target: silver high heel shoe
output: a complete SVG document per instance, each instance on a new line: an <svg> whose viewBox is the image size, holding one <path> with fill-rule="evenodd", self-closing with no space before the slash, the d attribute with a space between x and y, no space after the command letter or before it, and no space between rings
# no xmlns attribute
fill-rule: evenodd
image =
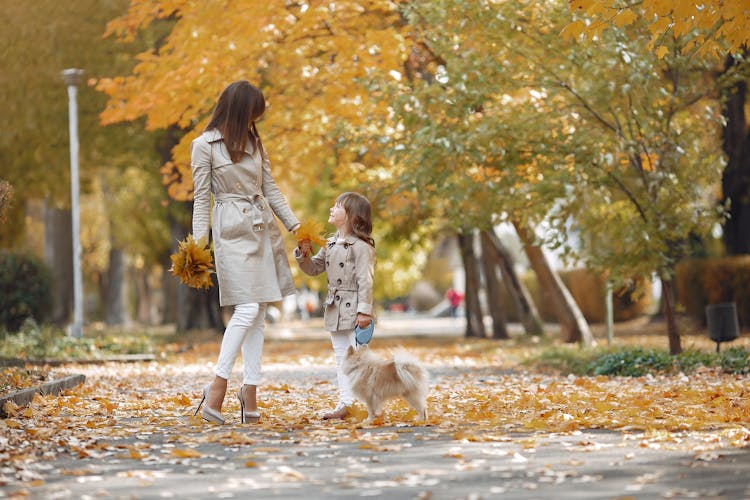
<svg viewBox="0 0 750 500"><path fill-rule="evenodd" d="M219 412L212 409L206 404L201 414L203 419L220 425L223 425L225 421L223 415ZM207 396L211 386L211 384L207 384L203 389L202 398L194 414L194 416L196 415L207 398Z"/></svg>
<svg viewBox="0 0 750 500"><path fill-rule="evenodd" d="M242 396L242 390L243 386L241 386L237 394L240 403L241 415L241 423L254 423L259 420L260 414L258 411L245 411L245 404L244 400Z"/></svg>

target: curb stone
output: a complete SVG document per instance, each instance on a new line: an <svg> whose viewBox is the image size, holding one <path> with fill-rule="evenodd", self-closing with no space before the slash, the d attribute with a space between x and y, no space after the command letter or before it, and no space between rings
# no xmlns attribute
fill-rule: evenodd
<svg viewBox="0 0 750 500"><path fill-rule="evenodd" d="M48 382L36 387L24 389L0 398L0 418L6 418L7 416L3 408L6 402L12 400L18 406L24 406L30 403L33 399L35 394L39 393L43 395L56 395L63 391L77 386L81 384L85 381L85 376L81 374L76 374Z"/></svg>

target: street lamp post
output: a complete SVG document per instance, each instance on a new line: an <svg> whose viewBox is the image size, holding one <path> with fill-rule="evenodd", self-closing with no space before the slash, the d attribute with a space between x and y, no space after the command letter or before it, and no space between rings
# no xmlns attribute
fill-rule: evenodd
<svg viewBox="0 0 750 500"><path fill-rule="evenodd" d="M83 70L70 68L62 71L62 76L68 90L69 112L69 118L71 186L72 236L73 246L74 316L73 322L70 326L69 335L78 338L82 338L83 328L83 291L81 263L80 225L79 202L79 180L78 165L79 157L77 95L77 87L82 80Z"/></svg>

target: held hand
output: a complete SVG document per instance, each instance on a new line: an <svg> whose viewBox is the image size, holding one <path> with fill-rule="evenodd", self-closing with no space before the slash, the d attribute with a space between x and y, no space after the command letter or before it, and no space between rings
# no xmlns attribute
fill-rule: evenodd
<svg viewBox="0 0 750 500"><path fill-rule="evenodd" d="M298 241L298 248L299 248L302 255L306 257L312 254L312 245L310 240L306 239Z"/></svg>
<svg viewBox="0 0 750 500"><path fill-rule="evenodd" d="M357 324L360 328L364 328L368 326L371 322L372 321L372 317L368 315L362 313L358 313L357 316L356 320Z"/></svg>

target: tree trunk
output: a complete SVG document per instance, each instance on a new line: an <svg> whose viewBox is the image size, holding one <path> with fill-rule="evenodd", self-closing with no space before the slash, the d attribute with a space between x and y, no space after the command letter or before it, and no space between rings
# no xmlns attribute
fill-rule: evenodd
<svg viewBox="0 0 750 500"><path fill-rule="evenodd" d="M176 283L174 311L176 320L176 327L178 332L194 329L203 329L210 328L218 330L223 330L224 325L219 304L218 291L218 283L213 275L214 286L205 291L191 288L178 282L176 277L167 271L167 277ZM177 240L183 240L191 230L179 224L176 220L172 219L171 229L172 235L172 252L177 251ZM192 213L192 203L184 203L185 209ZM171 265L171 259L167 265L167 270Z"/></svg>
<svg viewBox="0 0 750 500"><path fill-rule="evenodd" d="M129 281L133 284L134 305L135 317L137 322L142 325L149 325L153 323L151 312L152 304L152 295L148 281L148 272L144 269L131 266L129 271L130 277Z"/></svg>
<svg viewBox="0 0 750 500"><path fill-rule="evenodd" d="M125 303L125 297L123 293L123 289L125 281L125 262L124 251L120 248L113 248L109 251L109 266L106 277L104 292L104 320L107 325L121 325L125 323L126 312Z"/></svg>
<svg viewBox="0 0 750 500"><path fill-rule="evenodd" d="M161 279L161 286L163 299L162 315L161 320L162 324L177 324L178 312L178 295L177 291L178 285L178 280L168 270L171 266L171 260L168 253L161 258L163 265L163 271ZM172 251L176 251L176 243L174 243Z"/></svg>
<svg viewBox="0 0 750 500"><path fill-rule="evenodd" d="M497 339L508 339L509 335L507 329L507 319L503 305L501 295L501 285L498 279L496 265L498 260L492 248L492 243L487 236L485 231L481 231L482 262L487 294L487 302L490 315L492 319L492 338Z"/></svg>
<svg viewBox="0 0 750 500"><path fill-rule="evenodd" d="M675 302L674 285L672 279L666 279L661 277L662 289L662 301L664 308L664 313L667 324L667 331L669 343L670 354L675 355L682 353L680 333L675 314Z"/></svg>
<svg viewBox="0 0 750 500"><path fill-rule="evenodd" d="M723 237L727 253L733 255L750 253L750 139L745 112L746 99L748 87L746 79L742 79L730 87L723 89L722 111L725 121L723 129L723 149L727 156L727 164L722 175L722 204L730 200L729 216L723 228ZM736 64L735 58L730 55L726 59L725 73L731 71Z"/></svg>
<svg viewBox="0 0 750 500"><path fill-rule="evenodd" d="M206 291L200 291L178 283L176 278L167 271L171 266L170 256L165 256L164 318L173 318L178 332L194 329L214 328L218 330L223 330L224 325L219 304L218 288L215 278L213 287ZM179 210L185 210L187 217L169 215L172 244L171 254L177 250L177 241L183 240L191 230L192 203L171 202ZM172 148L178 143L183 131L172 125L155 145L163 162L172 161ZM175 284L174 288L165 280L170 280ZM184 225L178 221L187 219Z"/></svg>
<svg viewBox="0 0 750 500"><path fill-rule="evenodd" d="M479 299L479 273L476 256L474 250L473 237L470 231L468 234L458 234L458 239L465 271L465 296L466 326L465 337L477 337L482 338L486 337L481 306Z"/></svg>
<svg viewBox="0 0 750 500"><path fill-rule="evenodd" d="M562 330L562 338L568 343L579 342L583 345L593 345L593 337L586 321L578 306L558 275L551 267L547 258L539 246L535 246L532 234L519 224L514 221L514 225L524 246L525 252L534 271L537 276L541 290L549 296L553 306L553 310Z"/></svg>
<svg viewBox="0 0 750 500"><path fill-rule="evenodd" d="M50 267L52 275L52 309L50 317L52 322L59 327L64 327L70 322L73 305L73 265L72 232L72 217L70 209L59 209L51 207L45 202L44 211L44 254L46 264Z"/></svg>
<svg viewBox="0 0 750 500"><path fill-rule="evenodd" d="M517 310L521 322L527 335L543 335L543 322L533 301L530 294L515 270L512 257L510 253L497 236L495 232L492 230L487 232L482 232L482 237L487 239L489 245L483 247L493 252L501 272L502 278Z"/></svg>

